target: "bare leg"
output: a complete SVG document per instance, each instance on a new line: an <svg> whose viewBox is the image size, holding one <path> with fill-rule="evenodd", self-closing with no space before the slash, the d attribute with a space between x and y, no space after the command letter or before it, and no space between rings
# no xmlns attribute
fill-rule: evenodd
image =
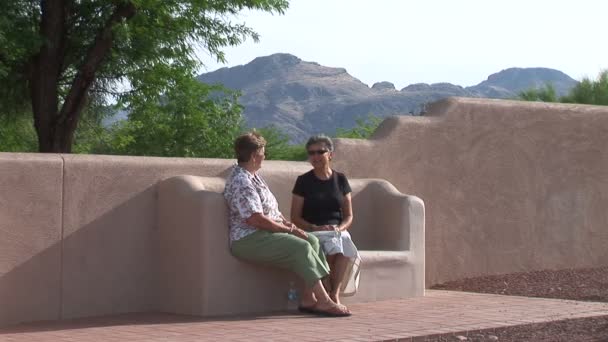
<svg viewBox="0 0 608 342"><path fill-rule="evenodd" d="M344 305L338 304L332 301L328 294L325 290L320 280L318 280L312 287L312 291L317 300L315 307L318 310L328 311L336 313L349 313L349 310Z"/></svg>
<svg viewBox="0 0 608 342"><path fill-rule="evenodd" d="M302 294L302 297L300 305L303 307L313 307L317 302L316 298L313 292L312 288L305 287Z"/></svg>
<svg viewBox="0 0 608 342"><path fill-rule="evenodd" d="M323 279L323 284L329 295L330 293L331 295L333 286L332 285L333 281L332 280L332 276L333 270L335 266L334 265L336 260L336 256L335 254L333 255L326 255L326 259L328 263L330 270L330 275L327 277Z"/></svg>
<svg viewBox="0 0 608 342"><path fill-rule="evenodd" d="M335 259L334 262L331 266L330 277L332 288L330 294L330 298L336 303L341 305L339 297L341 287L348 263L348 259L342 253L334 255Z"/></svg>

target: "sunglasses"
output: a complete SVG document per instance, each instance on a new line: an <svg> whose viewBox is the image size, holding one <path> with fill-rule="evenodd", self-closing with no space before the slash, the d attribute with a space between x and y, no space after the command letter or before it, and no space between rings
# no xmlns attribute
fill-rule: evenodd
<svg viewBox="0 0 608 342"><path fill-rule="evenodd" d="M328 152L328 150L308 150L307 153L309 156L318 155L322 155Z"/></svg>

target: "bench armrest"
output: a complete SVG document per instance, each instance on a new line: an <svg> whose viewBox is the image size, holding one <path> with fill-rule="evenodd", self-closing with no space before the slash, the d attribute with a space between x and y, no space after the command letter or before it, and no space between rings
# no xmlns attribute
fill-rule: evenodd
<svg viewBox="0 0 608 342"><path fill-rule="evenodd" d="M352 231L355 238L361 242L362 249L369 250L402 251L410 251L416 254L420 253L424 254L424 235L425 213L423 201L419 197L403 194L387 181L374 179L353 180L354 186L357 190L353 198L353 209L354 219Z"/></svg>
<svg viewBox="0 0 608 342"><path fill-rule="evenodd" d="M161 296L159 305L163 310L185 314L202 314L204 310L205 295L204 291L206 279L202 273L210 259L215 259L209 254L219 251L223 254L229 255L228 236L225 205L222 194L217 191L219 186L223 187L221 178L216 179L191 176L178 176L162 181L158 186L158 203L157 212L159 235L158 247L159 251L159 272L158 283ZM218 233L210 234L210 226L220 230L224 229L225 234ZM209 247L215 244L222 246L216 246L212 252ZM222 261L228 258L217 258ZM212 226L217 222L220 226Z"/></svg>

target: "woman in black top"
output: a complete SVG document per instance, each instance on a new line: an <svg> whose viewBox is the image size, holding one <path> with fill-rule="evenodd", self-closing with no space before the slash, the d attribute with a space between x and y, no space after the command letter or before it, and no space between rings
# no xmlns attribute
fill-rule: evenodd
<svg viewBox="0 0 608 342"><path fill-rule="evenodd" d="M347 230L351 227L353 216L352 212L351 189L345 174L332 170L330 164L333 154L333 144L330 138L323 136L314 136L309 139L306 145L309 163L313 166L312 170L298 177L292 193L291 220L299 227L312 232L336 232L336 236L341 239L337 244L327 243L322 245L327 256L327 260L330 266L330 296L333 301L340 303L339 294L349 261L349 257L353 257L356 249Z"/></svg>

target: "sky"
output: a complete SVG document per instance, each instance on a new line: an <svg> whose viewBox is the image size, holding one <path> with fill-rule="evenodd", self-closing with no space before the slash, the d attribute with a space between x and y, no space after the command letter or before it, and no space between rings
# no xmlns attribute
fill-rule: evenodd
<svg viewBox="0 0 608 342"><path fill-rule="evenodd" d="M205 66L201 73L227 67L245 64L257 57L281 52L293 54L305 61L313 61L325 66L346 68L348 73L369 85L381 81L393 82L398 90L412 83L427 83L448 82L464 86L475 85L486 79L489 75L510 67L544 67L558 69L578 80L584 77L595 78L601 70L608 69L608 46L606 35L608 31L608 1L600 0L390 0L291 0L289 9L282 15L259 12L243 12L236 20L252 28L262 36L257 44L250 40L236 47L225 48L227 63L222 65L207 55L200 55Z"/></svg>

